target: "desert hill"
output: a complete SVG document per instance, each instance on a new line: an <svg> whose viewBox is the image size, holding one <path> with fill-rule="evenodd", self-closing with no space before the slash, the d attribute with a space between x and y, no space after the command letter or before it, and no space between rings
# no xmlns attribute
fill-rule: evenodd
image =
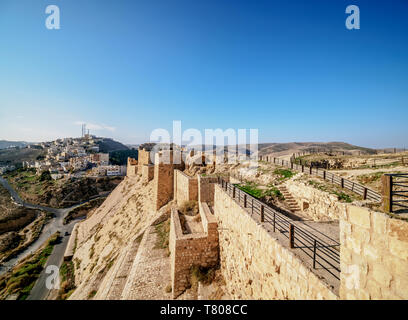
<svg viewBox="0 0 408 320"><path fill-rule="evenodd" d="M12 147L24 147L28 145L29 144L28 142L20 141L14 141L0 140L0 149L4 149Z"/></svg>
<svg viewBox="0 0 408 320"><path fill-rule="evenodd" d="M98 142L99 147L99 151L105 153L122 150L129 150L129 148L125 145L119 142L109 138L103 138L102 140Z"/></svg>
<svg viewBox="0 0 408 320"><path fill-rule="evenodd" d="M344 142L291 142L289 143L267 143L259 144L258 148L260 155L269 155L282 156L300 152L348 152L357 153L359 152L367 154L375 154L376 150L359 146L352 145Z"/></svg>

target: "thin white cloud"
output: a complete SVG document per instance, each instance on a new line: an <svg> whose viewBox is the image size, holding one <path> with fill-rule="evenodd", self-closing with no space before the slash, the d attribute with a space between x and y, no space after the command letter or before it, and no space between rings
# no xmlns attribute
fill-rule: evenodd
<svg viewBox="0 0 408 320"><path fill-rule="evenodd" d="M112 132L113 132L117 129L114 127L103 124L97 124L81 121L77 121L73 124L77 125L81 125L86 124L86 128L92 131L99 131L106 130Z"/></svg>

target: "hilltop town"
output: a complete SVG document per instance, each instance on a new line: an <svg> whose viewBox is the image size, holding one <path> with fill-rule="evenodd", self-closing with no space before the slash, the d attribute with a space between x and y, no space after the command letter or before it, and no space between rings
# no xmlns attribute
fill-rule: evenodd
<svg viewBox="0 0 408 320"><path fill-rule="evenodd" d="M93 176L119 176L125 173L126 166L109 165L109 153L100 153L98 142L104 140L88 134L81 138L70 138L60 139L47 143L42 143L28 146L27 148L41 147L45 154L44 159L40 160L23 162L23 168L36 168L38 175L45 171L49 171L52 179L70 178L72 176L76 177Z"/></svg>

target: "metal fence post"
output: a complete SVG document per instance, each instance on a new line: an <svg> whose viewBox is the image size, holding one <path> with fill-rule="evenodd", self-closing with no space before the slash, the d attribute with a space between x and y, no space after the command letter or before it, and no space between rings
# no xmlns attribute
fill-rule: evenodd
<svg viewBox="0 0 408 320"><path fill-rule="evenodd" d="M235 199L236 192L236 188L234 185L233 190L233 198Z"/></svg>
<svg viewBox="0 0 408 320"><path fill-rule="evenodd" d="M326 180L326 170L324 170L323 173L323 179Z"/></svg>
<svg viewBox="0 0 408 320"><path fill-rule="evenodd" d="M368 189L366 188L364 188L363 196L363 200L366 200L367 198L367 193Z"/></svg>
<svg viewBox="0 0 408 320"><path fill-rule="evenodd" d="M264 205L261 205L261 222L264 222Z"/></svg>
<svg viewBox="0 0 408 320"><path fill-rule="evenodd" d="M341 178L341 188L344 188L344 178Z"/></svg>
<svg viewBox="0 0 408 320"><path fill-rule="evenodd" d="M290 248L293 249L294 247L294 236L295 238L294 231L294 226L295 225L291 224L289 226L289 240Z"/></svg>
<svg viewBox="0 0 408 320"><path fill-rule="evenodd" d="M247 196L248 195L244 194L244 208L248 207L247 206Z"/></svg>
<svg viewBox="0 0 408 320"><path fill-rule="evenodd" d="M273 218L273 230L275 233L276 227L276 214L274 211Z"/></svg>
<svg viewBox="0 0 408 320"><path fill-rule="evenodd" d="M316 250L317 242L315 238L314 240L313 255L313 269L317 268L315 267L316 261Z"/></svg>
<svg viewBox="0 0 408 320"><path fill-rule="evenodd" d="M252 216L254 212L254 199L252 198L251 214Z"/></svg>

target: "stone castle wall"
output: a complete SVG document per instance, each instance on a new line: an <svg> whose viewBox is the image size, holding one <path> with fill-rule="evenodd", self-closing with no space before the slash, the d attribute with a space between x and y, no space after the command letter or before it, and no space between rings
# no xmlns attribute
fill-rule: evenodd
<svg viewBox="0 0 408 320"><path fill-rule="evenodd" d="M338 200L337 196L318 190L316 188L309 186L302 182L294 182L290 180L285 183L285 185L290 194L294 197L302 211L311 218L316 221L339 220L339 216L343 214L346 209L346 204L340 203Z"/></svg>
<svg viewBox="0 0 408 320"><path fill-rule="evenodd" d="M154 165L150 164L152 165L143 165L142 168L141 173L142 171L142 181L147 182L153 180L154 176Z"/></svg>
<svg viewBox="0 0 408 320"><path fill-rule="evenodd" d="M139 165L145 165L152 164L152 162L150 158L150 151L147 151L143 149L139 149L138 152L138 161Z"/></svg>
<svg viewBox="0 0 408 320"><path fill-rule="evenodd" d="M137 174L138 168L138 161L136 159L129 157L128 156L127 165L127 176L135 176Z"/></svg>
<svg viewBox="0 0 408 320"><path fill-rule="evenodd" d="M229 196L223 191L219 185L215 185L214 200L214 213L219 225L219 235L221 270L225 280L229 295L234 299L339 299L336 295L307 267L287 248L277 241Z"/></svg>
<svg viewBox="0 0 408 320"><path fill-rule="evenodd" d="M342 299L408 299L408 222L392 218L385 214L378 212L374 212L364 208L349 205L344 213L340 218L341 264L341 272L340 295Z"/></svg>
<svg viewBox="0 0 408 320"><path fill-rule="evenodd" d="M154 175L155 188L154 186L155 194L156 210L160 209L164 205L173 200L174 194L174 170L180 170L184 167L184 163L177 164L173 164L173 151L162 151L155 154Z"/></svg>
<svg viewBox="0 0 408 320"><path fill-rule="evenodd" d="M191 270L192 266L212 267L218 264L218 237L217 224L216 220L210 211L206 203L200 203L200 212L201 220L204 232L200 233L183 234L180 222L178 210L172 209L171 218L169 242L171 265L172 289L172 297L176 298L190 286Z"/></svg>
<svg viewBox="0 0 408 320"><path fill-rule="evenodd" d="M214 188L216 182L217 184L217 177L210 177L206 176L198 175L198 201L201 202L206 202L213 203L214 199Z"/></svg>
<svg viewBox="0 0 408 320"><path fill-rule="evenodd" d="M198 200L198 184L197 177L192 178L179 170L174 170L174 198L176 201L177 205L179 205L186 201L193 200Z"/></svg>

